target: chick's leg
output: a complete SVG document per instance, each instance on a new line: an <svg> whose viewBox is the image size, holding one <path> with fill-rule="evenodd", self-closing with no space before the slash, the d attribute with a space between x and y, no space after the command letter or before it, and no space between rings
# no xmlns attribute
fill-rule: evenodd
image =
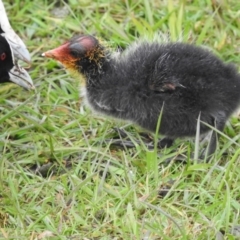
<svg viewBox="0 0 240 240"><path fill-rule="evenodd" d="M159 149L167 147L168 148L172 146L174 141L174 139L168 138L166 137L162 139L158 142L158 148L161 148Z"/></svg>
<svg viewBox="0 0 240 240"><path fill-rule="evenodd" d="M221 111L217 113L213 118L212 124L211 124L216 130L213 129L212 132L208 148L205 158L206 156L207 161L209 161L212 155L215 151L217 147L218 137L219 139L219 133L218 135L217 131L221 131L222 132L224 128L226 121L227 118L225 112Z"/></svg>
<svg viewBox="0 0 240 240"><path fill-rule="evenodd" d="M217 147L218 137L219 139L219 134L214 130L212 130L212 132L210 140L208 149L207 153L207 157L206 155L208 162L211 156L215 151ZM224 121L220 120L222 121L215 120L214 123L215 121L214 127L219 131L223 131L225 124L225 119Z"/></svg>

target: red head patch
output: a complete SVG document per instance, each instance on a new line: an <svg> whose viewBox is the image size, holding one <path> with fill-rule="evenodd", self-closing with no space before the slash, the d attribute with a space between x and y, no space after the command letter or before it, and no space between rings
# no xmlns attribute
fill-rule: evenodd
<svg viewBox="0 0 240 240"><path fill-rule="evenodd" d="M91 60L95 57L94 53L97 49L99 44L97 39L92 36L88 35L79 35L74 37L62 45L57 48L53 49L42 54L43 56L57 60L63 64L66 68L71 69L75 69L76 67L76 62L84 58L87 58Z"/></svg>

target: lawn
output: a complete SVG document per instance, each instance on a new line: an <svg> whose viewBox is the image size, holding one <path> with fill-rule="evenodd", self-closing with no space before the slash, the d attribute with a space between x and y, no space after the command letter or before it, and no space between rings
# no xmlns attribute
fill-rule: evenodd
<svg viewBox="0 0 240 240"><path fill-rule="evenodd" d="M195 139L178 139L172 147L160 150L147 148L142 135L143 130L133 124L114 120L94 113L84 106L79 95L80 81L69 74L55 61L41 57L41 53L58 46L72 36L81 33L95 34L110 48L125 48L137 39L146 38L150 41L157 38L161 41L181 41L205 46L225 61L240 65L240 2L235 0L204 0L200 1L172 0L126 0L112 1L70 0L65 3L61 1L27 0L4 0L4 4L13 28L25 42L32 56L32 65L29 71L37 91L27 91L12 84L0 85L0 129L0 239L70 239L113 240L124 239L164 240L193 239L237 239L237 232L240 228L240 149L240 125L237 113L229 120L221 137L217 151L209 163L192 160L193 152L197 156L199 144L195 144ZM111 139L120 137L115 128L123 129L135 145L134 149L112 145ZM186 162L174 161L181 154L185 156Z"/></svg>

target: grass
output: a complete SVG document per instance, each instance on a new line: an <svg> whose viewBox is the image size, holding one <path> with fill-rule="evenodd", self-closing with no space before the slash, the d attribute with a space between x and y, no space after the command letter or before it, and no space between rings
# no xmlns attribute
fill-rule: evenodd
<svg viewBox="0 0 240 240"><path fill-rule="evenodd" d="M168 36L169 41L179 40L206 46L227 62L232 62L239 65L240 27L240 2L232 0L213 1L166 1L142 0L108 1L104 0L94 1L87 0L83 1L71 0L67 3L54 1L38 0L31 1L9 0L5 4L12 26L25 42L32 56L32 66L29 72L37 88L36 92L28 92L14 85L1 85L0 90L0 124L0 239L166 239L238 239L230 231L239 224L240 200L239 118L235 116L230 119L221 137L218 150L209 164L191 161L190 156L199 146L188 140L177 140L173 147L156 152L147 150L144 144L138 143L140 129L135 126L96 115L82 105L78 90L79 82L66 73L56 62L41 58L40 53L57 46L76 33L88 33L98 35L112 47L124 47L140 37ZM106 140L117 136L112 127L123 127L135 142L136 149L124 149L112 148ZM169 157L175 157L182 153L186 154L188 160L186 164L173 161L169 164L164 164ZM56 15L56 7L64 8L66 15L61 18ZM42 171L43 176L36 173Z"/></svg>

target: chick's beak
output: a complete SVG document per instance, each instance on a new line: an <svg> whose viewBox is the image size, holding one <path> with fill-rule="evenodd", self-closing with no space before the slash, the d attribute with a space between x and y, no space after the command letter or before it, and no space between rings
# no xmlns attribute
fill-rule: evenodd
<svg viewBox="0 0 240 240"><path fill-rule="evenodd" d="M68 49L69 43L66 43L54 49L48 51L42 54L42 56L49 58L55 59L56 60L62 63L69 58L70 54L69 53L69 47Z"/></svg>
<svg viewBox="0 0 240 240"><path fill-rule="evenodd" d="M12 49L12 51L16 61L19 60L21 60L29 64L30 64L31 60L30 54L29 53L25 45L19 36L15 33L10 24L3 4L1 0L0 1L0 23L1 35L6 38Z"/></svg>
<svg viewBox="0 0 240 240"><path fill-rule="evenodd" d="M34 86L32 80L27 71L23 68L19 66L13 66L13 68L9 71L10 81L11 81L16 84L28 90L32 90L36 88Z"/></svg>
<svg viewBox="0 0 240 240"><path fill-rule="evenodd" d="M55 59L57 60L57 58L54 53L54 50L50 50L44 53L42 53L42 56L45 57Z"/></svg>

